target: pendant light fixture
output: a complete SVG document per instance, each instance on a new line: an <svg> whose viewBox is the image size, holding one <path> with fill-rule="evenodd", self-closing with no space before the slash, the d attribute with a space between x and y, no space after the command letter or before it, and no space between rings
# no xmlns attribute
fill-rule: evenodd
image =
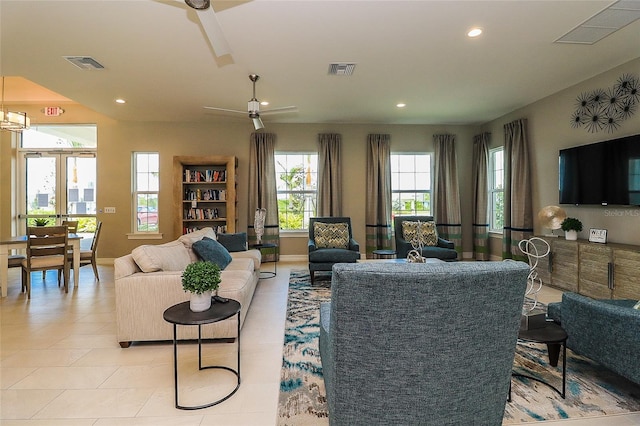
<svg viewBox="0 0 640 426"><path fill-rule="evenodd" d="M20 132L30 127L30 120L25 112L19 112L5 111L4 106L4 88L5 78L6 77L2 76L2 98L0 106L0 129L9 131Z"/></svg>

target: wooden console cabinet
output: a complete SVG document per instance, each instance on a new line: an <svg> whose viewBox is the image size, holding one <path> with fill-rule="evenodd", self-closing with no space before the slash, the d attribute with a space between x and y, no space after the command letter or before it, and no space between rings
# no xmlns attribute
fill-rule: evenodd
<svg viewBox="0 0 640 426"><path fill-rule="evenodd" d="M175 233L176 237L205 227L212 227L216 232L231 233L235 232L237 220L236 174L237 160L236 156L175 156L173 160L174 176L174 201L176 217Z"/></svg>
<svg viewBox="0 0 640 426"><path fill-rule="evenodd" d="M586 240L570 241L560 238L544 238L549 244L551 248L550 255L539 262L538 269L538 274L545 284L567 291L575 292L593 298L640 299L640 246L636 246L610 243L605 244L593 243Z"/></svg>

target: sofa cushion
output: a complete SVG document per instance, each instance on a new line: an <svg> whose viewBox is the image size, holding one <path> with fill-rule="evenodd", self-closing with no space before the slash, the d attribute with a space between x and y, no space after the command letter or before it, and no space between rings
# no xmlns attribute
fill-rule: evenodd
<svg viewBox="0 0 640 426"><path fill-rule="evenodd" d="M218 265L220 269L224 269L231 263L232 259L228 251L217 241L208 237L203 237L202 239L193 243L192 246L193 251L197 254L200 259L212 262Z"/></svg>
<svg viewBox="0 0 640 426"><path fill-rule="evenodd" d="M160 245L143 245L133 249L131 254L135 262L142 271L146 273L157 271L183 271L191 261L188 251L180 241L174 241Z"/></svg>
<svg viewBox="0 0 640 426"><path fill-rule="evenodd" d="M230 252L231 255L234 260L239 259L248 258L253 260L255 270L259 270L261 265L261 252L256 249L249 249L251 250L236 252Z"/></svg>
<svg viewBox="0 0 640 426"><path fill-rule="evenodd" d="M231 271L235 270L252 272L255 270L254 263L253 259L248 257L246 258L241 258L233 257L233 261L224 269L227 271Z"/></svg>
<svg viewBox="0 0 640 426"><path fill-rule="evenodd" d="M179 237L178 241L182 242L187 249L191 249L193 244L197 241L201 240L204 236L214 240L216 239L216 235L212 228L208 227L196 231L185 234Z"/></svg>
<svg viewBox="0 0 640 426"><path fill-rule="evenodd" d="M314 240L317 248L334 248L347 249L349 244L349 228L347 223L332 223L314 222Z"/></svg>
<svg viewBox="0 0 640 426"><path fill-rule="evenodd" d="M402 224L403 239L411 243L418 233L418 225L420 225L420 237L424 243L425 246L438 246L438 236L436 226L434 221L421 222L413 221L404 221Z"/></svg>
<svg viewBox="0 0 640 426"><path fill-rule="evenodd" d="M234 252L245 251L248 249L247 242L247 233L233 233L229 234L221 233L217 235L217 240L230 252Z"/></svg>

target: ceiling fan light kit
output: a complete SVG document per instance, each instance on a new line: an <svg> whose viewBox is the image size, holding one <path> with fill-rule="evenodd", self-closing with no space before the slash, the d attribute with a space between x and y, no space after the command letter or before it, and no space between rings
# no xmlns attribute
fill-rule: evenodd
<svg viewBox="0 0 640 426"><path fill-rule="evenodd" d="M200 10L208 9L210 6L210 0L185 0L185 3L189 6L195 9Z"/></svg>

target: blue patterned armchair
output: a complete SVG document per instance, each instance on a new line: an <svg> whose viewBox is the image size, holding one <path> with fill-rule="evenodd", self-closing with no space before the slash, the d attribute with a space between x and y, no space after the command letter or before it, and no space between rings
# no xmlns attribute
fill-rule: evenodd
<svg viewBox="0 0 640 426"><path fill-rule="evenodd" d="M309 238L308 245L309 267L312 285L314 282L316 271L331 271L334 264L339 263L354 263L360 258L359 245L353 238L352 233L351 221L349 217L316 217L309 220Z"/></svg>
<svg viewBox="0 0 640 426"><path fill-rule="evenodd" d="M394 226L397 258L406 258L409 251L413 250L411 243L404 239L403 230L403 222L408 221L416 222L418 221L423 222L434 221L433 216L396 216L394 219ZM448 240L438 237L438 241L436 246L423 246L421 256L428 258L437 258L446 261L456 261L458 255L454 248L454 244Z"/></svg>

